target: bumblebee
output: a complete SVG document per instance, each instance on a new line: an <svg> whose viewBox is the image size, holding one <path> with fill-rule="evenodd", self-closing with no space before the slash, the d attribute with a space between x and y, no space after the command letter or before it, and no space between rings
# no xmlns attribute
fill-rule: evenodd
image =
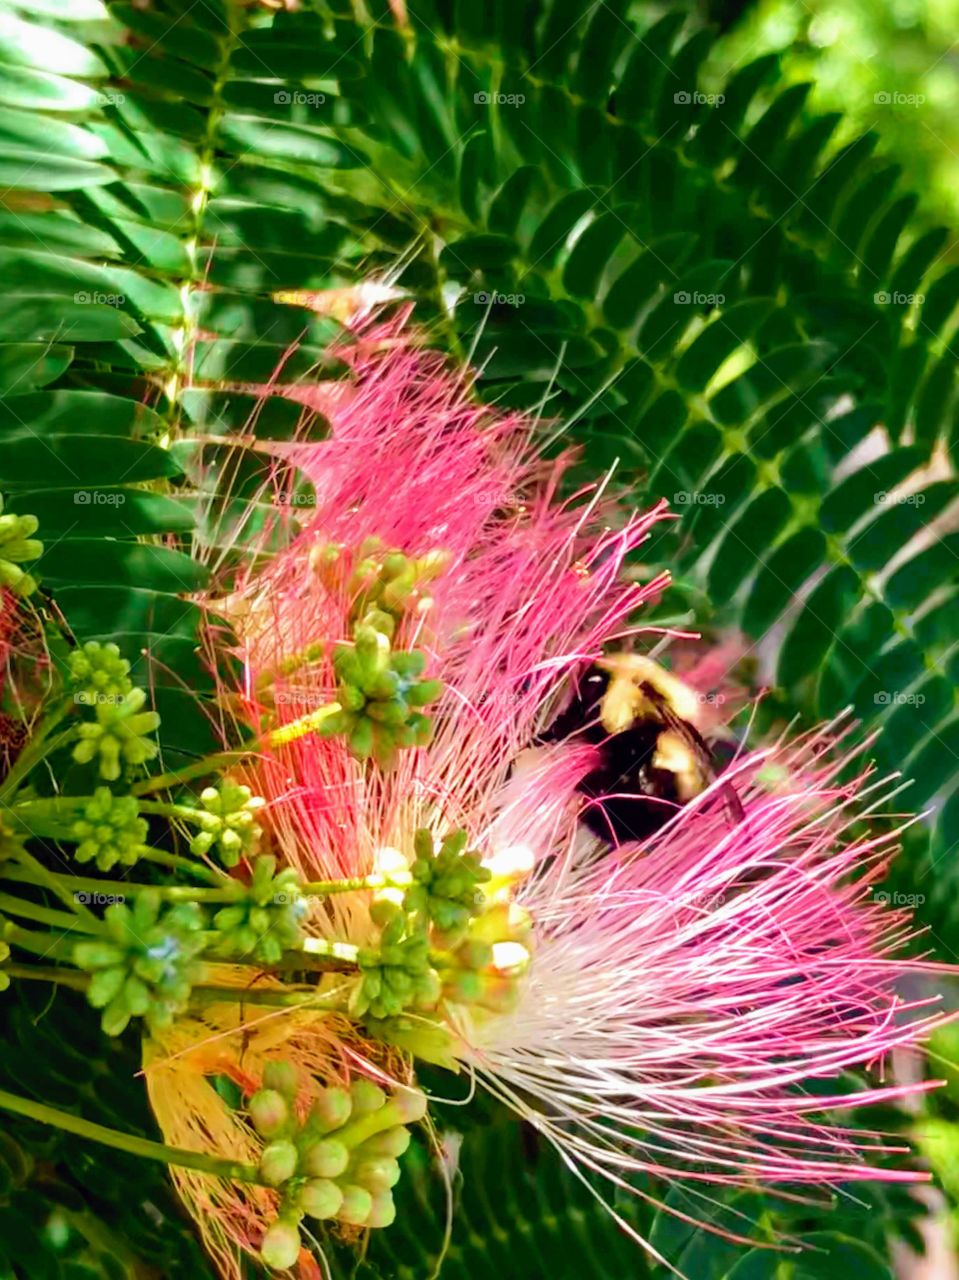
<svg viewBox="0 0 959 1280"><path fill-rule="evenodd" d="M570 702L557 716L539 741L553 743L574 737L599 748L599 764L581 779L579 790L594 803L584 807L581 818L590 831L611 846L650 837L675 815L677 809L701 794L715 779L717 771L712 749L700 730L702 707L698 694L648 657L623 653L604 656L586 670L575 688ZM742 808L731 786L726 788L726 803L738 818Z"/></svg>

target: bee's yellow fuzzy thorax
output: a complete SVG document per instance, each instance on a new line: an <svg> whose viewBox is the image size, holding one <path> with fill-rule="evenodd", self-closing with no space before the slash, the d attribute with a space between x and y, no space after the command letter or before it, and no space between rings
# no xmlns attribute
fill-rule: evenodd
<svg viewBox="0 0 959 1280"><path fill-rule="evenodd" d="M604 728L610 733L622 732L630 727L636 719L644 717L655 718L657 710L655 703L644 690L644 686L651 688L667 703L679 719L685 720L698 728L701 720L702 707L699 697L695 691L651 659L636 654L612 654L599 659L596 665L610 675L610 682L601 706L601 718Z"/></svg>

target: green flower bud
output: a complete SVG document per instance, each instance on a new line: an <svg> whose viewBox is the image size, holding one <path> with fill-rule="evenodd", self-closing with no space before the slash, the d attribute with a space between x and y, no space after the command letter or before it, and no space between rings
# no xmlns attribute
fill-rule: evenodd
<svg viewBox="0 0 959 1280"><path fill-rule="evenodd" d="M421 581L430 581L436 578L449 567L453 556L447 551L439 549L433 549L415 561L417 575Z"/></svg>
<svg viewBox="0 0 959 1280"><path fill-rule="evenodd" d="M398 549L386 550L380 542L375 546L368 540L368 550L361 548L348 585L355 599L353 616L368 626L375 615L389 615L395 626L410 610L421 611L431 603L422 590L428 582L436 577L450 562L450 554L437 550L427 552L423 557L413 558ZM320 551L315 553L316 569L327 582L332 571L326 568L327 556Z"/></svg>
<svg viewBox="0 0 959 1280"><path fill-rule="evenodd" d="M483 866L480 853L466 850L468 839L466 831L460 830L447 834L437 852L430 832L424 828L414 836L415 860L410 870L414 882L404 897L404 905L408 911L421 915L442 931L455 934L464 932L472 917L482 909L484 899L479 886L491 879L491 871Z"/></svg>
<svg viewBox="0 0 959 1280"><path fill-rule="evenodd" d="M82 944L82 953L83 963L81 967L85 968L88 972L97 969L119 966L125 955L125 949L113 943L90 940Z"/></svg>
<svg viewBox="0 0 959 1280"><path fill-rule="evenodd" d="M392 628L383 622L388 616L372 609L356 627L353 646L339 645L334 648L333 663L338 681L337 699L343 711L327 719L320 731L327 737L346 732L351 752L362 761L372 758L383 771L391 768L400 747L424 745L431 731L430 720L412 708L434 701L442 691L442 682L419 680L427 660L421 652L391 651Z"/></svg>
<svg viewBox="0 0 959 1280"><path fill-rule="evenodd" d="M345 559L346 549L343 544L328 543L314 545L309 556L309 567L326 586L333 586L336 582L336 572L342 565Z"/></svg>
<svg viewBox="0 0 959 1280"><path fill-rule="evenodd" d="M370 918L378 927L385 928L398 918L402 919L403 912L398 903L386 898L374 900L369 909Z"/></svg>
<svg viewBox="0 0 959 1280"><path fill-rule="evenodd" d="M392 1194L387 1190L373 1196L370 1212L366 1221L366 1225L371 1228L384 1228L392 1225L396 1217L396 1210Z"/></svg>
<svg viewBox="0 0 959 1280"><path fill-rule="evenodd" d="M249 788L223 780L219 785L205 788L199 798L202 809L196 811L196 823L201 828L190 844L191 852L198 856L205 856L214 848L224 866L233 868L244 856L255 852L263 833L254 816L265 803L263 797L253 796Z"/></svg>
<svg viewBox="0 0 959 1280"><path fill-rule="evenodd" d="M400 651L393 655L392 668L408 685L412 685L424 672L426 665L426 656L421 650Z"/></svg>
<svg viewBox="0 0 959 1280"><path fill-rule="evenodd" d="M87 997L90 1004L96 1008L106 1007L124 988L126 980L126 971L123 967L117 966L92 973L87 990Z"/></svg>
<svg viewBox="0 0 959 1280"><path fill-rule="evenodd" d="M112 702L120 701L132 691L133 683L129 676L130 663L122 657L118 645L111 643L104 644L91 640L70 654L68 662L70 678L77 691L76 698L78 702L94 705L101 701Z"/></svg>
<svg viewBox="0 0 959 1280"><path fill-rule="evenodd" d="M298 1161L298 1151L293 1142L283 1139L278 1139L265 1147L260 1158L259 1167L261 1175L269 1185L276 1187L288 1181L296 1173Z"/></svg>
<svg viewBox="0 0 959 1280"><path fill-rule="evenodd" d="M349 1161L349 1152L343 1144L333 1139L326 1139L312 1145L306 1149L303 1159L303 1170L315 1178L326 1179L338 1178L346 1169Z"/></svg>
<svg viewBox="0 0 959 1280"><path fill-rule="evenodd" d="M267 1063L264 1068L262 1080L263 1088L277 1091L291 1100L295 1099L299 1086L299 1078L298 1073L294 1065L287 1061L275 1060Z"/></svg>
<svg viewBox="0 0 959 1280"><path fill-rule="evenodd" d="M428 941L423 935L415 934L395 942L391 939L406 926L406 919L401 914L385 927L380 952L365 948L357 955L361 977L351 993L349 1006L352 1016L361 1017L367 1013L374 1019L394 1017L410 1006L426 1007L440 997L442 985L430 974Z"/></svg>
<svg viewBox="0 0 959 1280"><path fill-rule="evenodd" d="M406 699L410 706L417 707L425 706L437 700L442 694L444 687L443 681L434 678L420 681L410 687L406 692Z"/></svg>
<svg viewBox="0 0 959 1280"><path fill-rule="evenodd" d="M408 748L413 747L425 747L429 745L432 739L433 723L427 716L415 712L410 714L407 722L398 733L397 740L399 746Z"/></svg>
<svg viewBox="0 0 959 1280"><path fill-rule="evenodd" d="M373 731L373 723L368 719L364 718L357 723L350 734L349 739L350 750L359 760L368 759L373 753L374 746Z"/></svg>
<svg viewBox="0 0 959 1280"><path fill-rule="evenodd" d="M411 604L411 600L415 587L415 580L412 572L408 572L398 576L392 581L385 584L380 597L383 607L399 614L405 612Z"/></svg>
<svg viewBox="0 0 959 1280"><path fill-rule="evenodd" d="M372 1196L364 1188L354 1185L347 1185L342 1188L343 1196L343 1201L337 1216L339 1220L351 1225L362 1226L366 1224L372 1209Z"/></svg>
<svg viewBox="0 0 959 1280"><path fill-rule="evenodd" d="M389 671L390 651L390 643L388 638L373 628L360 625L356 629L354 636L354 651L359 671L361 688L366 692L368 684Z"/></svg>
<svg viewBox="0 0 959 1280"><path fill-rule="evenodd" d="M299 1256L301 1245L298 1226L286 1220L278 1219L266 1232L261 1247L261 1257L266 1266L279 1270L285 1270L294 1266Z"/></svg>
<svg viewBox="0 0 959 1280"><path fill-rule="evenodd" d="M101 776L110 782L119 778L122 764L136 766L152 760L158 754L158 745L146 736L155 732L161 720L155 711L142 711L146 698L146 691L135 687L120 702L97 702L95 710L96 722L80 724L79 729L80 739L74 748L73 757L78 763L87 763L98 758Z"/></svg>
<svg viewBox="0 0 959 1280"><path fill-rule="evenodd" d="M358 1077L350 1085L350 1094L354 1115L360 1115L375 1112L386 1104L386 1095L382 1089L365 1077Z"/></svg>
<svg viewBox="0 0 959 1280"><path fill-rule="evenodd" d="M284 1131L290 1122L291 1114L287 1101L276 1089L263 1088L252 1095L248 1105L251 1118L255 1128L262 1137L269 1138L275 1137Z"/></svg>
<svg viewBox="0 0 959 1280"><path fill-rule="evenodd" d="M339 687L338 698L345 711L353 713L361 711L366 704L366 695L357 687L351 684L344 684ZM337 731L342 732L342 727ZM332 721L337 717L331 717Z"/></svg>
<svg viewBox="0 0 959 1280"><path fill-rule="evenodd" d="M0 584L21 596L28 596L36 590L36 580L19 566L23 562L38 559L43 553L43 543L32 537L38 527L37 518L31 515L2 514L0 518ZM0 497L0 513L3 509L3 499Z"/></svg>
<svg viewBox="0 0 959 1280"><path fill-rule="evenodd" d="M434 969L430 969L415 978L413 989L413 1003L415 1007L428 1010L435 1008L442 995L442 981L438 973Z"/></svg>
<svg viewBox="0 0 959 1280"><path fill-rule="evenodd" d="M130 796L114 796L107 787L98 787L83 811L83 817L74 822L71 828L71 836L78 842L74 857L81 863L95 861L99 870L108 871L118 863L130 867L138 861L145 846L148 830L147 821L139 817L136 799Z"/></svg>
<svg viewBox="0 0 959 1280"><path fill-rule="evenodd" d="M374 608L367 612L362 620L362 625L370 627L381 633L391 640L394 635L396 628L396 620L392 615L380 609Z"/></svg>
<svg viewBox="0 0 959 1280"><path fill-rule="evenodd" d="M306 1182L300 1192L300 1205L307 1214L315 1219L327 1219L336 1217L339 1213L344 1201L343 1191L334 1182L318 1178Z"/></svg>
<svg viewBox="0 0 959 1280"><path fill-rule="evenodd" d="M402 999L404 1004L408 1003L414 989L413 979L411 975L396 965L391 965L380 970L382 983L387 989L383 994L388 996L392 994Z"/></svg>
<svg viewBox="0 0 959 1280"><path fill-rule="evenodd" d="M355 1183L365 1188L373 1195L390 1190L400 1179L400 1168L398 1162L391 1157L380 1157L360 1160L351 1170L351 1176Z"/></svg>
<svg viewBox="0 0 959 1280"><path fill-rule="evenodd" d="M300 1218L305 1214L319 1220L336 1220L350 1226L387 1226L394 1218L391 1190L400 1178L398 1158L410 1143L406 1123L422 1118L426 1108L426 1097L417 1089L399 1089L391 1096L365 1076L352 1080L349 1091L336 1086L319 1092L307 1121L297 1127L287 1101L296 1082L290 1074L290 1063L275 1063L264 1071L264 1078L287 1089L286 1093L265 1086L250 1098L250 1114L259 1132L281 1130L281 1135L266 1143L257 1168L264 1183L279 1189L282 1197L279 1217L269 1233L277 1248L269 1254L274 1266L278 1257L291 1255L291 1230L298 1234ZM316 1137L316 1129L326 1129L324 1136Z"/></svg>
<svg viewBox="0 0 959 1280"><path fill-rule="evenodd" d="M238 888L238 901L218 911L213 922L220 934L212 949L223 959L253 959L265 965L277 964L285 950L297 947L302 937L302 923L308 906L300 891L299 874L290 867L276 873L276 858L261 856L255 859L251 880L248 886Z"/></svg>
<svg viewBox="0 0 959 1280"><path fill-rule="evenodd" d="M331 1087L320 1091L312 1106L311 1119L317 1128L324 1132L328 1132L338 1129L350 1119L353 1105L351 1095L347 1090L337 1087Z"/></svg>
<svg viewBox="0 0 959 1280"><path fill-rule="evenodd" d="M369 1138L362 1146L363 1155L390 1157L397 1158L405 1153L411 1143L411 1136L408 1129L400 1126L386 1130Z"/></svg>
<svg viewBox="0 0 959 1280"><path fill-rule="evenodd" d="M404 553L395 550L386 553L382 559L382 570L386 578L394 579L409 572L410 566L410 561Z"/></svg>
<svg viewBox="0 0 959 1280"><path fill-rule="evenodd" d="M425 1116L428 1109L428 1101L426 1095L419 1089L402 1089L397 1092L393 1099L394 1105L399 1119L405 1125L420 1122Z"/></svg>
<svg viewBox="0 0 959 1280"><path fill-rule="evenodd" d="M151 1032L169 1028L175 1015L186 1007L192 986L201 973L197 958L205 947L203 911L193 902L164 908L158 894L147 891L138 893L132 908L120 902L109 906L104 915L105 939L80 940L73 948L74 964L92 976L86 996L91 1006L102 1009L101 1024L107 1035L122 1033L132 1017L143 1016Z"/></svg>
<svg viewBox="0 0 959 1280"><path fill-rule="evenodd" d="M372 721L387 725L403 725L408 717L408 706L401 698L392 698L368 704L367 714Z"/></svg>

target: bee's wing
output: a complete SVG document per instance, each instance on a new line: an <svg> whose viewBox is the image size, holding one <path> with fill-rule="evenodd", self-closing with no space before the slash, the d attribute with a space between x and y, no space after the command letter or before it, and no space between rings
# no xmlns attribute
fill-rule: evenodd
<svg viewBox="0 0 959 1280"><path fill-rule="evenodd" d="M656 705L658 715L671 730L680 736L693 753L705 779L711 783L717 778L712 751L697 728L677 714L666 698L653 686L644 683L643 690L646 697ZM731 826L742 821L745 815L741 800L732 784L728 783L722 787L723 801Z"/></svg>
<svg viewBox="0 0 959 1280"><path fill-rule="evenodd" d="M645 682L641 686L643 695L655 708L657 717L663 722L663 726L677 734L689 748L706 778L711 781L715 778L712 754L707 743L695 726L676 712L669 700L654 686Z"/></svg>

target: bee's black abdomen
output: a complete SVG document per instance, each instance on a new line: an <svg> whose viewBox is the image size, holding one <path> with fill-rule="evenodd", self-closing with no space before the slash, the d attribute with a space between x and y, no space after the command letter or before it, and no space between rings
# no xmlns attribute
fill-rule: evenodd
<svg viewBox="0 0 959 1280"><path fill-rule="evenodd" d="M608 843L622 844L649 837L662 827L675 813L680 802L675 775L664 769L655 768L652 763L662 725L654 721L643 721L616 735L605 735L600 746L601 763L581 780L579 789L586 797L597 802L584 806L580 819L594 834Z"/></svg>

